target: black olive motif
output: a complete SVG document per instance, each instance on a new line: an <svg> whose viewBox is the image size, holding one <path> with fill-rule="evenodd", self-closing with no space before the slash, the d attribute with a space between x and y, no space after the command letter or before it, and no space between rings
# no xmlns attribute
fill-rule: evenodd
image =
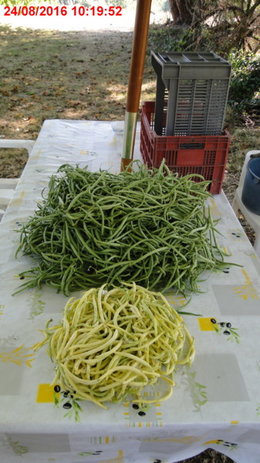
<svg viewBox="0 0 260 463"><path fill-rule="evenodd" d="M68 409L72 408L72 406L69 402L65 402L67 403L63 404L63 408Z"/></svg>

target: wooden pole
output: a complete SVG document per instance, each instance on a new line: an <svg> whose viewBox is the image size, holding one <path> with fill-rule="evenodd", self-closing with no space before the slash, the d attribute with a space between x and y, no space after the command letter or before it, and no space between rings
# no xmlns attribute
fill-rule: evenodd
<svg viewBox="0 0 260 463"><path fill-rule="evenodd" d="M132 160L134 147L136 129L136 125L139 108L141 90L143 74L147 43L151 5L152 0L138 0L137 4L133 40L132 53L128 86L128 90L125 117L123 149L121 164L121 170L125 170Z"/></svg>

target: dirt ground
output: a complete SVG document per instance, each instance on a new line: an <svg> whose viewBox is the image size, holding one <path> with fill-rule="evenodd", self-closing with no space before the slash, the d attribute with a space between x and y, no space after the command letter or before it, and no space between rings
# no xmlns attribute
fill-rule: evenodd
<svg viewBox="0 0 260 463"><path fill-rule="evenodd" d="M14 29L8 26L0 26L0 59L3 64L0 69L0 138L17 138L36 139L44 120L53 118L72 119L113 120L123 120L125 105L132 44L132 32L112 31L97 32L93 31L69 32L23 29L23 28ZM0 150L0 177L14 177L19 176L27 158L24 152ZM152 70L148 64L145 73L142 96L142 100L154 99L155 83Z"/></svg>
<svg viewBox="0 0 260 463"><path fill-rule="evenodd" d="M7 27L0 27L0 51L3 65L0 71L1 82L0 87L1 100L0 105L0 131L2 137L17 138L36 138L43 121L48 118L115 120L123 119L131 50L131 32L81 32L37 31L21 29L14 30ZM145 76L143 98L152 96L153 89L152 74L148 71Z"/></svg>

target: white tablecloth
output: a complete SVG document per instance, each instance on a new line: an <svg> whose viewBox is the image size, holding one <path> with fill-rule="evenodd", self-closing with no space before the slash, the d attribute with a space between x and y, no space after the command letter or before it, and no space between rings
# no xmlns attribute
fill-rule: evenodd
<svg viewBox="0 0 260 463"><path fill-rule="evenodd" d="M178 368L175 377L176 384L172 397L166 402L157 402L144 411L133 408L131 402L120 404L108 404L110 409L104 410L88 402L80 403L82 410L77 413L77 401L60 393L58 407L53 404L53 389L50 385L54 375L53 366L44 349L34 353L32 346L43 338L40 331L49 319L59 321L67 299L50 288L28 290L15 296L11 295L21 282L16 275L31 266L32 260L28 257L14 257L18 242L17 225L27 220L35 208L42 189L47 185L49 177L61 164L70 163L88 167L92 170L103 169L118 171L122 146L123 122L46 120L43 126L9 207L0 225L0 279L1 289L0 312L0 461L4 463L45 463L49 462L66 463L172 463L197 454L207 448L213 448L229 456L238 463L258 463L260 459L260 263L224 195L217 195L209 201L214 218L219 218L219 241L231 254L227 261L239 263L242 267L228 266L223 273L205 274L205 279L201 284L201 293L193 295L185 310L199 315L185 315L184 319L195 339L196 357L191 367ZM176 306L181 306L185 301L171 293L167 299ZM158 392L151 389L150 397ZM139 156L137 143L135 158Z"/></svg>

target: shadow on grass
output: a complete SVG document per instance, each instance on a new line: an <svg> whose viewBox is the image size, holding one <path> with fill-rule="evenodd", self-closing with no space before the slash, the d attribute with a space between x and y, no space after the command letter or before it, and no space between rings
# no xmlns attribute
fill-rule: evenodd
<svg viewBox="0 0 260 463"><path fill-rule="evenodd" d="M8 26L0 26L0 57L2 64L0 71L0 136L7 138L35 138L38 134L43 121L51 118L106 120L122 120L124 116L132 43L132 33L111 31L103 32L65 32L34 30L19 28L13 29ZM148 59L147 70L145 74L143 88L146 89L142 97L144 99L154 96L155 78Z"/></svg>

